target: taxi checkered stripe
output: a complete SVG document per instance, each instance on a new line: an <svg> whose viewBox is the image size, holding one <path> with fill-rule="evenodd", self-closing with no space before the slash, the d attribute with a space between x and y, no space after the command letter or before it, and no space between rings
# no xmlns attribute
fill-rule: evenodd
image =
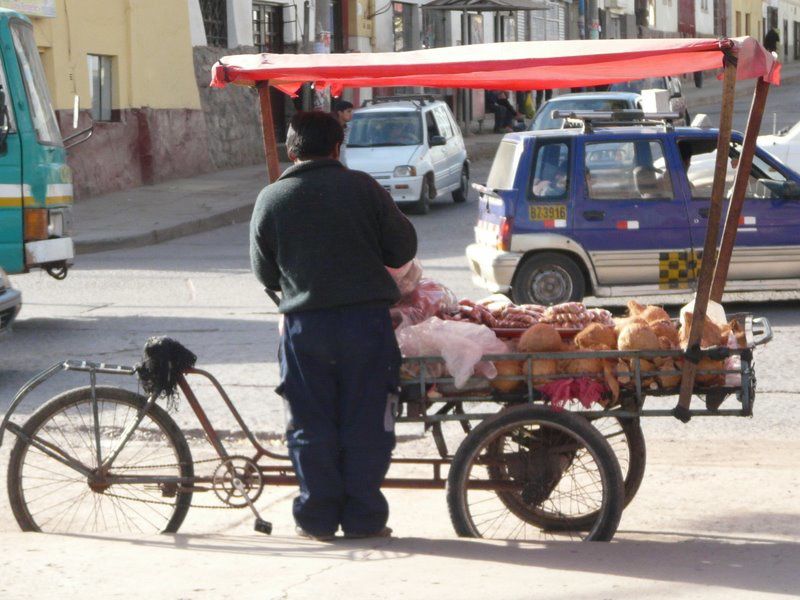
<svg viewBox="0 0 800 600"><path fill-rule="evenodd" d="M659 287L662 289L684 289L689 287L690 282L696 278L699 269L702 252L686 251L659 252Z"/></svg>

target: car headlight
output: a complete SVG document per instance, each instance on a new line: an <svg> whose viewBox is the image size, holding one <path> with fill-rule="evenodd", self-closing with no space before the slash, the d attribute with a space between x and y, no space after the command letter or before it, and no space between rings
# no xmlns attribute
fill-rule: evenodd
<svg viewBox="0 0 800 600"><path fill-rule="evenodd" d="M416 167L409 165L396 166L393 172L393 177L405 177L416 176Z"/></svg>

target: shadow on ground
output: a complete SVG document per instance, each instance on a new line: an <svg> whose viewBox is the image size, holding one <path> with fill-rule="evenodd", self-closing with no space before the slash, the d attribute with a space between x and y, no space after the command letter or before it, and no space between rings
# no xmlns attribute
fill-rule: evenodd
<svg viewBox="0 0 800 600"><path fill-rule="evenodd" d="M284 537L170 535L143 540L123 539L116 542L151 549L170 549L249 556L280 557L349 562L401 561L416 557L438 557L485 563L526 566L609 576L617 576L661 582L723 587L744 591L778 593L796 592L800 578L796 569L786 566L800 564L800 543L754 536L718 535L699 535L686 532L643 532L621 531L614 543L564 543L487 542L479 540L400 537L383 540L340 540L334 543L324 544ZM640 534L648 536L647 540L635 540ZM91 540L93 536L75 536Z"/></svg>

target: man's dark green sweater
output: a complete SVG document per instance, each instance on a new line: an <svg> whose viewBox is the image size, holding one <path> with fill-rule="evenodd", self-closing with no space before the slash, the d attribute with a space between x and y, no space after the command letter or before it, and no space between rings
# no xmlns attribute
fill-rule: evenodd
<svg viewBox="0 0 800 600"><path fill-rule="evenodd" d="M364 304L392 304L399 299L398 288L384 266L399 267L415 257L417 246L416 234L412 224L399 210L388 193L368 174L347 169L336 159L319 159L296 164L288 169L272 184L263 189L256 202L250 227L250 253L253 272L265 287L284 292L279 311L283 313Z"/></svg>

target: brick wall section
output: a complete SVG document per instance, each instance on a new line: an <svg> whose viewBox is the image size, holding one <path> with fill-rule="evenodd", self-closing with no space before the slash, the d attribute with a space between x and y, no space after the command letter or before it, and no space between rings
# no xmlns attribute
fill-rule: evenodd
<svg viewBox="0 0 800 600"><path fill-rule="evenodd" d="M138 121L122 114L118 122L95 122L92 136L87 140L67 150L67 161L73 172L73 184L75 200L138 186L142 184L141 167L138 158ZM66 137L91 125L91 119L88 111L81 111L77 130L72 130L72 112L58 110L57 115L62 135Z"/></svg>
<svg viewBox="0 0 800 600"><path fill-rule="evenodd" d="M194 49L194 63L202 110L137 108L115 111L113 122L94 122L94 134L89 140L68 150L68 163L73 171L75 200L177 178L187 177L211 171L261 163L265 161L257 91L234 85L221 90L209 88L211 66L225 54L253 52L253 48L226 49L199 47ZM56 111L62 135L67 136L76 131L72 129L72 112ZM80 111L79 130L89 126L91 121L88 111Z"/></svg>
<svg viewBox="0 0 800 600"><path fill-rule="evenodd" d="M142 108L134 111L141 124L139 129L142 142L139 146L139 159L141 167L143 183L150 184L172 179L188 177L215 170L208 148L208 133L205 126L205 120L201 111L185 109L158 109Z"/></svg>
<svg viewBox="0 0 800 600"><path fill-rule="evenodd" d="M190 176L214 170L209 154L205 121L201 111L188 109L154 109L144 108L115 111L115 120L110 122L95 122L92 138L67 150L67 162L73 171L74 195L76 200L172 179ZM73 132L71 111L56 111L62 134L67 137ZM81 111L78 131L92 124L88 111Z"/></svg>
<svg viewBox="0 0 800 600"><path fill-rule="evenodd" d="M206 129L208 133L208 150L212 164L217 170L261 163L265 161L257 90L246 87L231 85L223 89L214 89L209 87L212 66L222 56L230 54L251 53L256 51L251 47L240 47L236 49L198 47L194 49L194 64Z"/></svg>

